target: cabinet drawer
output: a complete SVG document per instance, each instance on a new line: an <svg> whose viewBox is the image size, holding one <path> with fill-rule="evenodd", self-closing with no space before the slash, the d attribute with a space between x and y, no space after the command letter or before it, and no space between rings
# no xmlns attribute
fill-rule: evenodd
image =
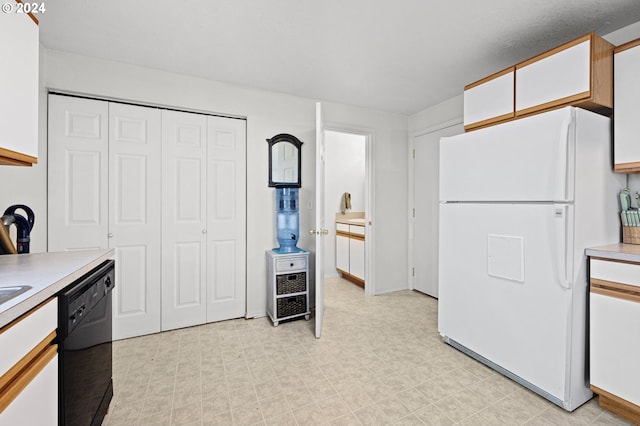
<svg viewBox="0 0 640 426"><path fill-rule="evenodd" d="M299 273L284 274L276 276L276 294L280 295L304 292L307 290L306 285L306 272L297 272Z"/></svg>
<svg viewBox="0 0 640 426"><path fill-rule="evenodd" d="M57 326L57 298L53 298L48 302L34 309L15 321L4 327L0 332L0 348L2 348L0 355L0 378L15 365L33 349L37 346L56 330Z"/></svg>
<svg viewBox="0 0 640 426"><path fill-rule="evenodd" d="M351 225L340 223L336 223L336 231L341 231L347 233L349 232L349 226Z"/></svg>
<svg viewBox="0 0 640 426"><path fill-rule="evenodd" d="M350 225L350 234L364 237L365 233L365 227L363 226L354 225Z"/></svg>
<svg viewBox="0 0 640 426"><path fill-rule="evenodd" d="M596 259L592 258L590 262L590 275L591 279L601 280L616 283L626 284L636 286L640 286L640 264L627 263L604 260Z"/></svg>
<svg viewBox="0 0 640 426"><path fill-rule="evenodd" d="M297 270L306 269L306 258L302 257L286 258L276 260L276 266L275 268L276 272L284 272Z"/></svg>

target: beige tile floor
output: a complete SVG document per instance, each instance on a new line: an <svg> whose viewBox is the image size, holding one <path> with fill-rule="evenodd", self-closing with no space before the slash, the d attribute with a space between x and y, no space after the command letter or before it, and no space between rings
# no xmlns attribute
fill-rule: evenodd
<svg viewBox="0 0 640 426"><path fill-rule="evenodd" d="M629 423L599 408L595 398L572 413L565 411L444 344L437 333L437 300L412 291L403 291L375 297L365 297L361 288L340 279L331 279L326 282L326 308L322 339L316 340L313 335L314 321L297 320L273 327L267 318L233 320L114 342L114 396L105 425L358 425L621 425Z"/></svg>

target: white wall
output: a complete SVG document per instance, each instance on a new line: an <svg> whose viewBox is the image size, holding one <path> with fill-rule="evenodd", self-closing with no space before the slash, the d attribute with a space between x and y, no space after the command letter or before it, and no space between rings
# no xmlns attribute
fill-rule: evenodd
<svg viewBox="0 0 640 426"><path fill-rule="evenodd" d="M248 316L262 316L266 314L266 279L265 250L278 246L275 231L275 191L268 187L268 155L266 139L283 132L294 134L302 141L302 187L300 193L300 217L301 239L299 246L314 251L315 242L306 231L314 227L315 177L315 100L257 90L115 62L87 57L41 48L41 72L40 141L39 164L33 168L18 169L9 167L0 167L0 178L5 184L0 194L0 207L21 201L33 207L37 215L33 238L33 251L46 251L46 119L46 90L53 90L118 100L247 117L247 244L247 304ZM406 191L397 189L406 187L405 170L407 123L405 116L326 102L323 113L333 122L370 128L376 135L375 148L381 155L375 179L381 182L378 189L379 197L406 207ZM383 230L377 244L382 247L406 246L406 224L395 223L387 205L380 207L380 225ZM402 252L381 249L385 260L375 267L383 283L396 275L388 268L405 260ZM406 288L406 278L381 285L382 292ZM400 228L402 233L389 231Z"/></svg>
<svg viewBox="0 0 640 426"><path fill-rule="evenodd" d="M365 145L366 140L365 136L356 134L331 131L325 131L325 213L326 223L329 234L326 240L324 255L325 277L338 275L335 266L335 224L334 220L336 213L340 213L341 199L344 192L349 192L352 197L352 212L365 212L365 168L366 164Z"/></svg>

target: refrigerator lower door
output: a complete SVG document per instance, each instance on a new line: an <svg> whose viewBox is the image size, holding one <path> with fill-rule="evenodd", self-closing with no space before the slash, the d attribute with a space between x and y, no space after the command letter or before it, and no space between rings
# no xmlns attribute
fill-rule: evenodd
<svg viewBox="0 0 640 426"><path fill-rule="evenodd" d="M573 206L568 204L444 203L440 207L439 284L439 331L445 340L472 355L537 392L566 409L572 410L587 400L591 394L584 382L571 384L574 369L581 369L580 374L584 378L585 346L571 349L572 333L585 333L585 324L573 323L571 313L573 308L572 291L572 240L571 235ZM578 386L578 397L571 395L571 386Z"/></svg>

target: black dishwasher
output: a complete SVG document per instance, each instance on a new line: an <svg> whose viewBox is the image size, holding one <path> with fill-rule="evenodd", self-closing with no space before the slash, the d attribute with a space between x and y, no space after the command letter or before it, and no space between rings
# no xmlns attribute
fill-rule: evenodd
<svg viewBox="0 0 640 426"><path fill-rule="evenodd" d="M64 290L59 295L59 424L70 426L100 425L106 413L113 394L112 377L112 290L115 284L114 260L108 260L80 278Z"/></svg>

